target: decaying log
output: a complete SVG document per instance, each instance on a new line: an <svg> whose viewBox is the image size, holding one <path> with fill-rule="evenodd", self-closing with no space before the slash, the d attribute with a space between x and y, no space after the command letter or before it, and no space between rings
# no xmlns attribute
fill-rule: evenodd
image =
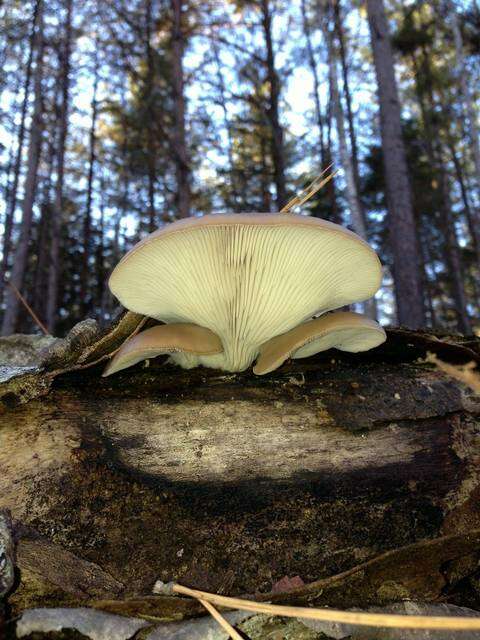
<svg viewBox="0 0 480 640"><path fill-rule="evenodd" d="M172 620L201 613L201 607L186 600L150 595L157 579L178 581L198 588L233 595L249 593L272 600L348 607L380 605L408 597L430 600L442 599L473 608L480 606L480 421L480 398L421 358L430 350L449 363L480 362L478 342L395 330L381 349L355 356L334 351L302 361L289 362L272 374L257 378L249 371L236 375L200 368L185 372L159 359L102 379L104 360L145 321L129 313L105 336L89 323L45 355L40 366L5 368L0 393L0 507L10 509L17 542L18 581L8 599L12 615L32 606L91 606L116 613ZM314 585L296 592L271 596L272 585L284 576L297 576Z"/></svg>

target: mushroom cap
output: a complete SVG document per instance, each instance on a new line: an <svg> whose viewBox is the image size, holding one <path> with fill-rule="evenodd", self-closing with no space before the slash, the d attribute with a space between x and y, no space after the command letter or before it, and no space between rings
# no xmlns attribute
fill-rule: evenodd
<svg viewBox="0 0 480 640"><path fill-rule="evenodd" d="M223 350L221 341L214 333L207 329L193 324L178 324L158 325L137 334L123 343L109 363L102 375L105 377L124 369L132 366L143 360L156 357L163 354L182 354L186 357L192 356L220 354Z"/></svg>
<svg viewBox="0 0 480 640"><path fill-rule="evenodd" d="M365 316L352 312L335 312L304 323L284 334L276 336L260 347L260 354L253 370L256 375L263 375L276 369L289 358L304 358L331 348L354 353L369 350L378 346L386 340L386 334L383 328L375 321Z"/></svg>
<svg viewBox="0 0 480 640"><path fill-rule="evenodd" d="M374 251L357 235L337 225L320 219L290 214L216 214L180 220L154 232L130 250L113 271L109 283L112 292L127 309L167 322L193 323L209 329L220 337L225 351L219 356L200 358L199 363L232 371L244 370L254 361L261 345L272 337L286 332L316 315L372 296L381 284L381 265Z"/></svg>

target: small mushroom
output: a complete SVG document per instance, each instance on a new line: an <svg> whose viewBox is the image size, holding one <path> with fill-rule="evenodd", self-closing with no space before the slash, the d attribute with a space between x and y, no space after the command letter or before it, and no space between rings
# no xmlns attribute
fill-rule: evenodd
<svg viewBox="0 0 480 640"><path fill-rule="evenodd" d="M189 352L179 348L171 351L170 360L184 367L202 365L233 372L245 370L256 360L262 346L272 339L286 333L314 317L349 304L367 299L374 295L381 283L381 265L374 251L360 237L338 225L316 218L290 214L215 214L176 221L151 234L127 253L114 270L109 281L111 291L127 309L159 320L167 325L182 323L193 324L209 330L220 339L223 351L212 353Z"/></svg>
<svg viewBox="0 0 480 640"><path fill-rule="evenodd" d="M325 350L332 348L350 352L359 352L371 349L383 343L386 338L385 331L378 323L360 314L349 312L336 312L308 321L281 335L275 337L263 344L260 348L260 355L253 369L254 373L263 375L277 369L287 358L304 358Z"/></svg>
<svg viewBox="0 0 480 640"><path fill-rule="evenodd" d="M222 353L223 349L220 339L211 330L192 324L177 324L159 325L146 330L127 340L116 353L102 375L107 376L134 365L143 360L165 354L182 353L187 360L190 355L195 357Z"/></svg>

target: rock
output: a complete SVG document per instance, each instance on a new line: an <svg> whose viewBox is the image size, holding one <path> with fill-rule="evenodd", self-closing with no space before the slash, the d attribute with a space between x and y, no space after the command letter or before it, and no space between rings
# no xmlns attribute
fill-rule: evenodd
<svg viewBox="0 0 480 640"><path fill-rule="evenodd" d="M24 638L35 633L43 633L58 632L64 629L73 629L92 640L127 640L135 635L139 630L149 626L149 622L139 619L127 618L86 608L55 608L49 609L39 608L25 611L17 623L16 632L18 638Z"/></svg>

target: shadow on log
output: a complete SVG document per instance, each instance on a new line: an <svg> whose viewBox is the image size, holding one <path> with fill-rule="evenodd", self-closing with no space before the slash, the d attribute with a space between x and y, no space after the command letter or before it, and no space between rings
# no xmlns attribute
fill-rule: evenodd
<svg viewBox="0 0 480 640"><path fill-rule="evenodd" d="M379 605L407 598L447 601L479 608L480 508L480 398L422 360L428 350L455 364L480 359L478 341L391 330L386 344L373 352L356 356L333 351L301 361L290 362L268 376L256 377L250 371L233 375L206 369L182 370L158 360L101 379L105 359L145 320L128 313L104 336L87 320L64 341L57 342L39 366L3 368L0 390L0 506L11 511L17 545L17 582L8 599L12 615L34 606L89 605L117 613L175 619L200 613L199 605L179 599L151 595L156 580L181 582L200 589L232 595L250 593L270 600L330 605L340 607ZM299 576L313 587L272 597L271 587L284 576Z"/></svg>

